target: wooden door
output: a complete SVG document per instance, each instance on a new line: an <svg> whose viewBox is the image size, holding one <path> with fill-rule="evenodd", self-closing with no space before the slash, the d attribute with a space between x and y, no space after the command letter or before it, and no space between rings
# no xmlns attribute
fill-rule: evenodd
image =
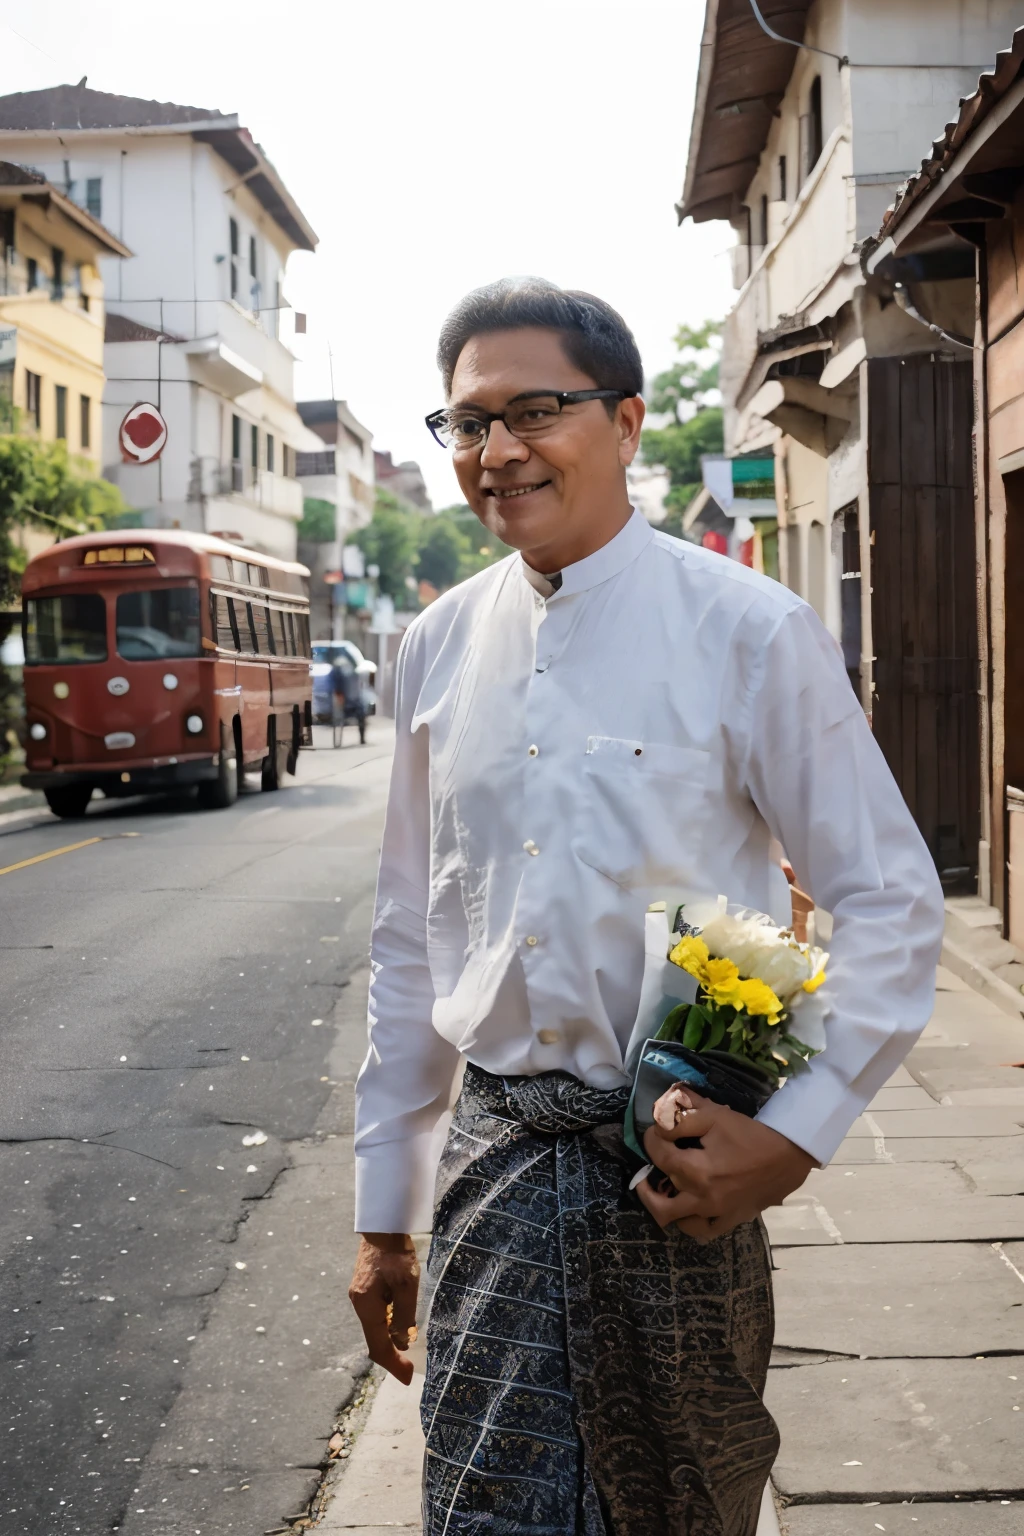
<svg viewBox="0 0 1024 1536"><path fill-rule="evenodd" d="M979 696L974 509L971 436L973 405L972 363L924 354L872 360L868 362L868 467L872 548L872 613L875 690L872 720L875 734L947 888L973 889L976 881L980 819Z"/></svg>

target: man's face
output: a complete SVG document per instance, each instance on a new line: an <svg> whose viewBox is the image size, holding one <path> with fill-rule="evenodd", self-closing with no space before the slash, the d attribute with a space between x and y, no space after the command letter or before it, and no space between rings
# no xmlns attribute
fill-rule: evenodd
<svg viewBox="0 0 1024 1536"><path fill-rule="evenodd" d="M620 401L613 420L601 400L567 405L542 436L525 441L512 435L501 421L493 422L483 446L456 451L453 461L459 483L470 507L491 532L511 547L524 551L572 550L587 538L589 528L608 511L620 512L624 501L623 469L635 455L644 408L640 400ZM540 328L526 328L474 336L463 348L455 368L449 406L500 412L517 396L533 391L578 391L600 386L567 358L558 332Z"/></svg>

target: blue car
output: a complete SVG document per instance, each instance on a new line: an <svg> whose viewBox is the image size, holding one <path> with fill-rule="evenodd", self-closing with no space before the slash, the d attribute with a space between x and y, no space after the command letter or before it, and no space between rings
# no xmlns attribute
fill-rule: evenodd
<svg viewBox="0 0 1024 1536"><path fill-rule="evenodd" d="M347 656L363 681L363 693L367 714L376 714L376 697L374 686L376 664L364 658L358 647L350 641L313 642L312 649L311 673L313 693L312 702L313 718L318 723L332 723L333 703L331 685L331 673L334 665L341 656Z"/></svg>

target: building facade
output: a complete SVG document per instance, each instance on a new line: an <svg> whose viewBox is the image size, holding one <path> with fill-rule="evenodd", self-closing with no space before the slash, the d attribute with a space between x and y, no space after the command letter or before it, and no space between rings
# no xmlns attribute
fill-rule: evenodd
<svg viewBox="0 0 1024 1536"><path fill-rule="evenodd" d="M314 250L317 238L265 154L232 114L93 91L84 84L0 97L0 156L37 170L114 231L133 253L130 261L100 260L107 312L102 448L103 471L151 526L178 527L227 535L281 557L294 558L303 497L295 472L295 454L314 445L295 408L290 340L295 331L285 292L285 268L293 249ZM146 464L122 461L119 427L126 412L142 400L157 406L168 426L162 456Z"/></svg>
<svg viewBox="0 0 1024 1536"><path fill-rule="evenodd" d="M314 639L344 638L344 615L336 608L335 595L344 591L342 551L350 535L369 522L374 512L374 455L371 432L355 417L344 400L299 401L298 410L305 425L320 441L317 449L298 453L297 470L304 497L327 503L334 508L334 539L301 544L300 557L311 570L311 622Z"/></svg>
<svg viewBox="0 0 1024 1536"><path fill-rule="evenodd" d="M104 391L104 286L99 267L130 256L128 249L87 211L76 205L60 188L10 162L0 161L0 432L26 433L48 442L65 441L70 454L95 475L100 474L102 457L102 403ZM48 546L54 537L38 526L20 528L16 536L28 558Z"/></svg>
<svg viewBox="0 0 1024 1536"><path fill-rule="evenodd" d="M940 547L932 533L945 519L949 525L933 587L952 582L964 555L953 535L971 498L969 462L951 462L946 450L970 409L970 351L936 334L904 292L879 283L862 268L862 252L887 206L961 96L975 88L979 72L1011 32L1019 5L1006 0L761 0L767 34L748 0L708 0L693 127L680 218L729 220L737 236L732 256L737 299L725 326L721 371L727 453L774 455L781 580L808 599L840 642L879 740L942 873L951 883L970 877L977 860L977 821L951 781L957 762L971 757L972 707L961 686L966 672L938 666L940 638L929 594L920 588L906 552ZM893 424L902 409L914 426L921 451L901 458L891 452ZM950 294L960 331L971 331L974 296L968 274L957 271L961 286ZM916 665L906 668L904 637L911 631ZM952 732L958 741L943 754L939 743ZM951 489L955 508L941 510Z"/></svg>
<svg viewBox="0 0 1024 1536"><path fill-rule="evenodd" d="M905 293L917 312L949 340L971 349L965 408L947 423L946 460L975 467L970 505L961 512L958 543L964 552L957 584L940 593L940 641L953 655L943 666L962 670L961 689L974 691L980 717L973 752L959 764L960 780L975 804L978 826L978 894L997 909L1009 939L1024 948L1024 31L1021 27L986 72L888 212L864 262L875 283ZM899 430L892 451L909 460L921 453L913 414L903 410L896 420ZM973 631L950 649L950 631L959 611L973 620ZM968 284L973 302L968 306L960 290ZM921 573L929 579L935 560Z"/></svg>

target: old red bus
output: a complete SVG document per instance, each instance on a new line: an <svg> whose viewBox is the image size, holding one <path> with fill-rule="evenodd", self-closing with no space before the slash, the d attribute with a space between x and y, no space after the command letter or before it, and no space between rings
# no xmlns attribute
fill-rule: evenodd
<svg viewBox="0 0 1024 1536"><path fill-rule="evenodd" d="M213 537L176 531L139 529L74 537L57 544L31 561L23 577L27 770L21 784L42 789L52 810L61 817L83 816L94 788L114 797L160 792L194 783L203 806L224 807L236 800L244 771L260 771L264 790L278 790L286 772L294 773L299 748L312 743L308 571L303 566L274 559Z"/></svg>

